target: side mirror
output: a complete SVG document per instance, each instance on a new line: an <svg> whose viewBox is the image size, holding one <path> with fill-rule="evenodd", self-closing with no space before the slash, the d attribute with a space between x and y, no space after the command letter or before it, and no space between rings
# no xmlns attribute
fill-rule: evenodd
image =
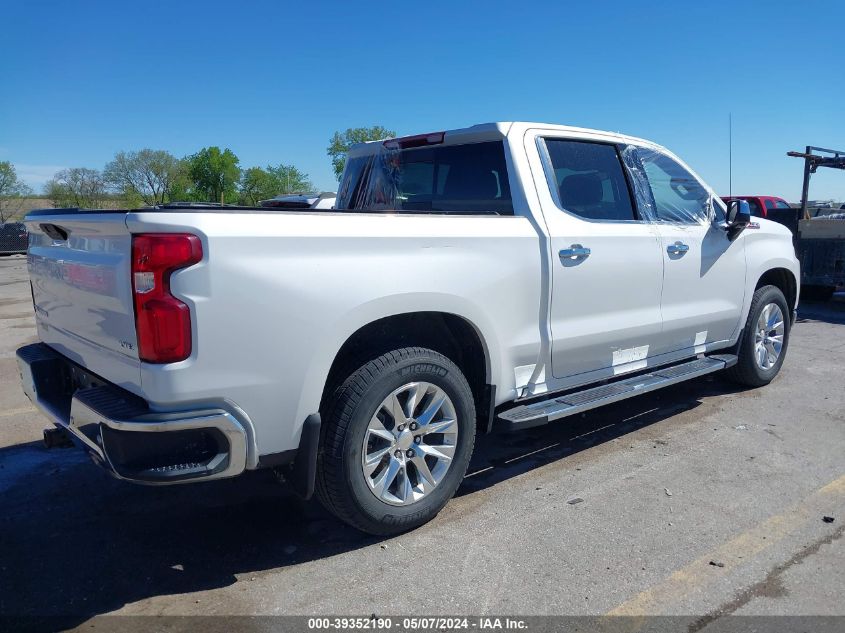
<svg viewBox="0 0 845 633"><path fill-rule="evenodd" d="M728 237L732 240L739 235L742 231L751 222L750 206L746 200L733 200L728 203L726 222L726 228L728 233Z"/></svg>

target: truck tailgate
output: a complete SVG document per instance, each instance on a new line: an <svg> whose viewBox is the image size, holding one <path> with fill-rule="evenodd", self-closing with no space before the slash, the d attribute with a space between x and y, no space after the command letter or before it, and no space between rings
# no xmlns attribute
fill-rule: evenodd
<svg viewBox="0 0 845 633"><path fill-rule="evenodd" d="M41 340L57 351L101 377L137 393L140 389L140 364L137 348L131 276L131 236L126 226L124 212L59 212L52 214L33 214L27 217L26 226L31 235L28 262L38 332Z"/></svg>

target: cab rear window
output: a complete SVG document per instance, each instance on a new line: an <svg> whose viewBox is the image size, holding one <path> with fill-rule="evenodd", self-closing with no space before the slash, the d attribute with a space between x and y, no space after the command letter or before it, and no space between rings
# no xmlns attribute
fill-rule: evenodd
<svg viewBox="0 0 845 633"><path fill-rule="evenodd" d="M390 211L409 213L437 213L513 215L513 208L505 158L503 141L458 145L400 149L381 148L373 155L354 157L349 160L342 179L335 208L339 210Z"/></svg>

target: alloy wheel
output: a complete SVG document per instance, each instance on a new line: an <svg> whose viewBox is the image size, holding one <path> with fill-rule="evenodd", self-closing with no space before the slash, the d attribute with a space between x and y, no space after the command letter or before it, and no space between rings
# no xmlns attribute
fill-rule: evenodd
<svg viewBox="0 0 845 633"><path fill-rule="evenodd" d="M776 303L769 303L763 308L757 321L755 332L755 359L759 367L764 370L769 370L776 364L782 351L785 331L785 320L781 309Z"/></svg>
<svg viewBox="0 0 845 633"><path fill-rule="evenodd" d="M396 389L383 400L372 417L364 436L362 455L362 472L370 490L380 500L391 505L408 505L419 501L436 488L450 468L456 448L458 435L458 424L454 405L444 390L434 384L425 382L413 382Z"/></svg>

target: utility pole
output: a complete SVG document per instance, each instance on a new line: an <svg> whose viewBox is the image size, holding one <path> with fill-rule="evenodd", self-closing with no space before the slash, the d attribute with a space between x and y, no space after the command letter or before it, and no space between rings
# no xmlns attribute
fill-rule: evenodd
<svg viewBox="0 0 845 633"><path fill-rule="evenodd" d="M729 196L732 196L732 113L729 112Z"/></svg>

